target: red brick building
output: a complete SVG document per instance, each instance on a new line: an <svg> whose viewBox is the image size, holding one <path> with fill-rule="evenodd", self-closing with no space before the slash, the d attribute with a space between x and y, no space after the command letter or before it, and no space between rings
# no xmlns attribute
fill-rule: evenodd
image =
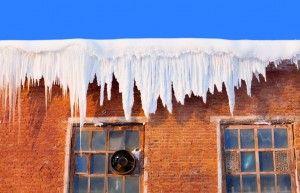
<svg viewBox="0 0 300 193"><path fill-rule="evenodd" d="M14 106L10 108L3 102L0 108L1 119L0 124L0 193L21 193L44 192L48 193L67 192L104 192L193 193L204 192L208 193L237 192L294 192L299 192L300 142L300 130L299 126L300 114L300 72L291 60L285 60L275 67L274 62L267 66L265 78L261 75L251 80L251 96L247 95L247 85L243 79L240 86L233 91L235 95L235 108L231 115L226 84L222 84L221 92L216 87L208 92L206 101L193 94L184 97L184 105L178 102L173 89L172 98L172 113L170 113L159 98L155 112L146 117L143 110L142 95L137 86L134 87L134 101L130 118L125 118L120 87L120 80L112 79L111 100L105 100L100 107L100 87L96 79L88 85L86 97L86 115L81 130L78 112L72 119L70 108L70 99L57 83L51 89L51 98L45 102L45 85L50 84L43 78L39 79L39 84L29 84L28 80L23 83L24 87L20 91ZM135 159L135 167L133 171L121 175L112 166L111 158L118 149L127 149ZM1 94L3 100L7 97ZM108 95L106 90L103 95Z"/></svg>

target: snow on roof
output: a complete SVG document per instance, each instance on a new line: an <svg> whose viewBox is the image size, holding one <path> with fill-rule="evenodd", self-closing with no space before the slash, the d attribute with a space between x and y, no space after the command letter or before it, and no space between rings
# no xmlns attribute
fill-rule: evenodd
<svg viewBox="0 0 300 193"><path fill-rule="evenodd" d="M122 94L123 109L126 118L130 118L132 106L134 102L133 89L135 83L141 94L142 107L146 116L156 111L158 98L161 98L163 105L167 107L168 111L172 113L172 90L173 88L176 100L182 104L186 95L191 96L191 94L202 97L205 103L208 90L212 94L215 85L220 92L224 82L229 100L230 112L234 110L235 97L234 88L241 86L241 80L245 80L247 87L247 93L251 96L251 84L253 75L262 74L265 78L266 68L270 61L278 62L282 59L291 59L296 63L300 56L300 40L278 41L226 40L216 39L130 39L108 40L94 40L73 39L67 40L21 41L0 41L0 82L1 98L8 102L10 108L14 108L14 104L26 77L34 82L44 77L45 89L51 91L53 83L59 83L65 94L69 94L72 117L79 110L82 125L86 116L86 99L88 84L93 81L96 74L98 86L101 86L100 103L103 104L104 96L104 85L107 85L108 101L111 97L112 76L114 74L119 84L119 90Z"/></svg>

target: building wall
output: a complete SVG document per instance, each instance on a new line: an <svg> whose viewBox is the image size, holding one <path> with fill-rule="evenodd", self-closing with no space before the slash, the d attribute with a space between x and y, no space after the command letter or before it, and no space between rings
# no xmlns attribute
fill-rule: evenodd
<svg viewBox="0 0 300 193"><path fill-rule="evenodd" d="M217 136L215 123L210 122L210 116L230 116L226 91L220 92L215 91L214 95L209 94L206 105L199 97L186 98L184 106L174 102L173 114L169 114L159 100L157 113L151 116L145 128L145 151L146 161L145 169L148 174L147 191L151 193L187 192L192 193L216 193L218 188L217 179ZM52 98L49 102L46 110L43 85L36 87L32 87L28 90L24 89L21 93L20 107L21 111L20 117L16 112L13 122L9 124L7 111L1 106L0 113L6 116L0 120L0 193L30 193L39 192L55 193L63 191L65 147L67 124L70 113L68 97L63 97L58 85L53 88ZM300 116L300 73L294 69L286 71L270 70L267 74L267 83L260 76L260 84L257 80L253 81L252 97L247 96L245 84L237 92L234 116L248 116L252 115L267 116ZM121 96L118 92L118 85L114 81L111 101L105 101L103 107L99 107L99 89L94 83L89 87L88 96L88 117L123 116ZM139 98L139 94L136 90L135 101L133 109L133 116L142 116L141 102ZM300 129L295 127L295 149L300 150ZM298 164L300 168L300 158Z"/></svg>

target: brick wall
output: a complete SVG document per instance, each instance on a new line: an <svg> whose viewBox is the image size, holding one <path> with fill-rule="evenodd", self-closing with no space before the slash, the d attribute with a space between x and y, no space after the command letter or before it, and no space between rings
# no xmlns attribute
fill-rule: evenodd
<svg viewBox="0 0 300 193"><path fill-rule="evenodd" d="M199 97L186 98L185 105L183 106L174 102L173 114L169 114L159 101L157 114L151 116L146 126L145 137L145 155L147 159L146 169L148 174L147 189L149 193L174 193L179 192L196 193L217 193L217 154L216 125L210 122L210 116L230 116L226 92L224 87L224 92L217 92L213 95L209 95L205 105ZM43 86L22 90L20 104L21 116L16 115L13 123L7 123L7 113L0 106L0 113L5 114L6 118L0 118L0 193L31 193L40 192L55 193L63 191L65 144L67 121L70 115L68 97L63 97L59 87L54 87L51 101L49 103L46 111ZM236 104L234 115L239 116L257 115L264 116L300 116L300 73L295 69L291 71L281 71L272 70L267 73L267 83L262 78L259 84L257 80L253 81L252 97L247 96L245 84L237 91ZM89 87L88 96L88 117L109 116L123 116L121 101L121 96L118 92L118 86L115 81L113 85L112 100L104 102L104 106L99 108L99 89L94 83ZM137 116L142 116L141 102L137 91L132 115ZM300 150L300 132L297 127L295 131L296 141L296 148Z"/></svg>

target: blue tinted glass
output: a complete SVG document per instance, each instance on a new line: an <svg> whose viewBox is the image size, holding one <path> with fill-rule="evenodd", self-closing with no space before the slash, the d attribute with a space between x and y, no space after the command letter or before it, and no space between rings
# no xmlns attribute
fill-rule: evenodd
<svg viewBox="0 0 300 193"><path fill-rule="evenodd" d="M254 170L256 170L255 161L255 153L253 152L241 152L241 168L242 172L256 171Z"/></svg>
<svg viewBox="0 0 300 193"><path fill-rule="evenodd" d="M273 163L273 153L271 152L259 152L259 159L260 171L272 171L274 170Z"/></svg>
<svg viewBox="0 0 300 193"><path fill-rule="evenodd" d="M277 175L277 186L280 192L289 193L291 193L291 180L290 175Z"/></svg>
<svg viewBox="0 0 300 193"><path fill-rule="evenodd" d="M88 184L88 179L87 177L81 176L76 175L74 178L74 193L85 193L87 192Z"/></svg>
<svg viewBox="0 0 300 193"><path fill-rule="evenodd" d="M274 175L261 175L260 177L261 193L274 193L275 191L275 179Z"/></svg>
<svg viewBox="0 0 300 193"><path fill-rule="evenodd" d="M254 134L253 129L243 129L241 130L240 131L240 136L241 144L241 148L253 148L254 146Z"/></svg>
<svg viewBox="0 0 300 193"><path fill-rule="evenodd" d="M243 187L243 192L246 193L252 193L257 192L257 183L256 176L254 175L243 175L242 179Z"/></svg>
<svg viewBox="0 0 300 193"><path fill-rule="evenodd" d="M87 157L78 155L76 157L76 172L87 172Z"/></svg>
<svg viewBox="0 0 300 193"><path fill-rule="evenodd" d="M120 177L109 177L108 180L108 193L121 193L122 191L122 178Z"/></svg>
<svg viewBox="0 0 300 193"><path fill-rule="evenodd" d="M139 177L126 177L125 182L125 193L139 193Z"/></svg>
<svg viewBox="0 0 300 193"><path fill-rule="evenodd" d="M275 147L278 148L283 148L288 147L288 138L287 129L274 129L274 133Z"/></svg>
<svg viewBox="0 0 300 193"><path fill-rule="evenodd" d="M104 131L95 131L97 132L93 132L92 143L92 150L103 150L105 149L105 145L106 135Z"/></svg>
<svg viewBox="0 0 300 193"><path fill-rule="evenodd" d="M270 129L258 129L258 142L259 148L271 148L272 146L272 130Z"/></svg>
<svg viewBox="0 0 300 193"><path fill-rule="evenodd" d="M91 177L90 180L90 192L93 193L104 193L104 178L100 177Z"/></svg>
<svg viewBox="0 0 300 193"><path fill-rule="evenodd" d="M126 131L125 145L127 150L132 150L139 147L139 135L138 131Z"/></svg>
<svg viewBox="0 0 300 193"><path fill-rule="evenodd" d="M87 131L77 131L76 134L76 141L75 150L84 150L82 151L86 150L89 150L89 132ZM80 141L81 138L81 143Z"/></svg>
<svg viewBox="0 0 300 193"><path fill-rule="evenodd" d="M225 138L225 148L228 149L233 149L238 148L238 130L235 129L233 130L226 129L225 132L224 136Z"/></svg>
<svg viewBox="0 0 300 193"><path fill-rule="evenodd" d="M95 155L92 155L91 158L91 173L103 173L105 170L105 155L103 154L99 154Z"/></svg>
<svg viewBox="0 0 300 193"><path fill-rule="evenodd" d="M125 132L123 131L111 131L109 134L110 151L111 150L116 150L125 149Z"/></svg>
<svg viewBox="0 0 300 193"><path fill-rule="evenodd" d="M235 193L240 192L240 177L238 176L226 176L226 187L227 193Z"/></svg>

